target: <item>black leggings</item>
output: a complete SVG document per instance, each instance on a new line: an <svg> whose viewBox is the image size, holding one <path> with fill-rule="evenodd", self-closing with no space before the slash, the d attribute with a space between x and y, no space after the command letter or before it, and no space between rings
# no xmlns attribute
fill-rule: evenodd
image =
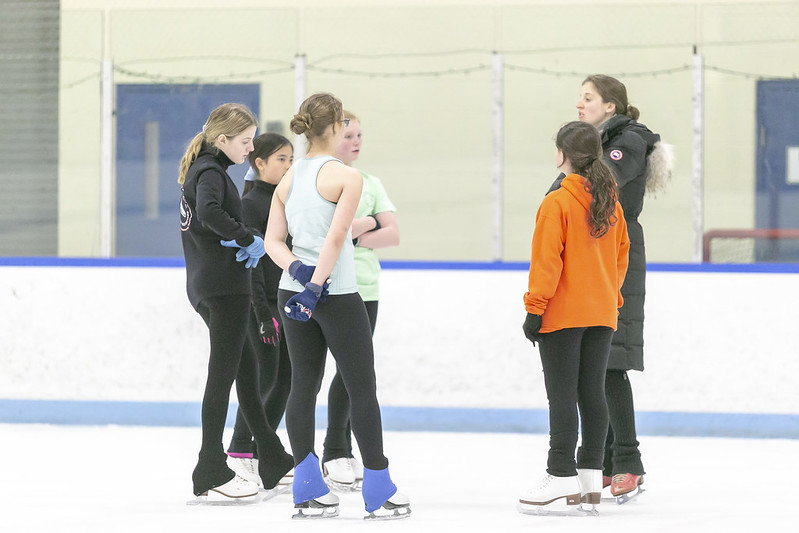
<svg viewBox="0 0 799 533"><path fill-rule="evenodd" d="M232 385L235 379L239 405L254 436L261 457L270 457L269 464L262 460L259 465L259 472L266 487L271 488L291 467L290 463L286 468L286 460L290 458L275 433L266 420L258 395L257 370L256 358L251 345L246 338L246 333L250 310L250 295L225 295L206 299L199 304L197 310L209 328L210 340L210 352L207 380L202 405L202 442L197 465L193 473L194 493L199 495L211 488L222 485L234 477L234 472L227 467L222 441Z"/></svg>
<svg viewBox="0 0 799 533"><path fill-rule="evenodd" d="M586 328L570 328L543 334L539 349L543 367L545 383L549 405L550 445L547 467L547 472L554 476L576 476L576 468L587 469L602 469L604 455L603 451L608 424L608 414L605 397L605 376L613 330L607 327L590 327ZM575 461L575 451L578 439L578 425L582 430L582 442Z"/></svg>
<svg viewBox="0 0 799 533"><path fill-rule="evenodd" d="M604 475L609 476L621 473L629 473L639 475L645 474L636 433L633 395L627 372L623 370L608 370L606 374L605 388L610 422L605 448Z"/></svg>
<svg viewBox="0 0 799 533"><path fill-rule="evenodd" d="M284 415L291 384L291 367L286 343L283 337L283 327L280 316L277 317L281 339L277 346L264 343L258 329L258 324L255 312L251 310L248 331L248 337L252 345L257 357L259 396L270 427L277 429ZM257 450L252 439L252 434L246 423L242 410L238 409L232 437L228 452L235 453L253 453L257 459Z"/></svg>
<svg viewBox="0 0 799 533"><path fill-rule="evenodd" d="M328 296L327 301L318 303L309 322L300 322L283 317L285 337L288 345L292 368L292 383L286 411L286 425L296 465L303 461L314 449L316 399L320 390L325 368L325 358L328 347L334 358L350 397L350 411L352 428L358 443L364 466L378 471L387 468L388 461L383 454L382 425L379 405L377 400L373 350L369 321L365 307L358 293ZM279 289L278 297L281 313L286 301L296 293Z"/></svg>
<svg viewBox="0 0 799 533"><path fill-rule="evenodd" d="M331 383L328 395L328 424L322 459L323 463L337 458L352 457L351 431L350 420L350 400L338 367ZM369 319L372 337L375 330L378 311L378 301L364 301Z"/></svg>

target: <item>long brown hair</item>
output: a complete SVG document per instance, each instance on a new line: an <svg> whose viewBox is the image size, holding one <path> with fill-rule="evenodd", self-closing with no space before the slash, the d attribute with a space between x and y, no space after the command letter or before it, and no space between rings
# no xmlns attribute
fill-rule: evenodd
<svg viewBox="0 0 799 533"><path fill-rule="evenodd" d="M583 81L583 85L586 83L592 83L596 89L603 102L615 104L615 114L619 114L628 116L636 121L640 116L640 112L636 107L629 104L626 88L624 84L615 78L607 75L597 74L590 75Z"/></svg>
<svg viewBox="0 0 799 533"><path fill-rule="evenodd" d="M178 183L183 185L187 173L191 165L195 160L201 149L204 142L213 145L219 136L234 137L253 125L257 125L257 119L246 105L238 103L227 103L219 106L212 111L201 131L194 136L180 162Z"/></svg>
<svg viewBox="0 0 799 533"><path fill-rule="evenodd" d="M604 162L600 135L595 127L585 122L575 121L566 124L559 130L556 139L556 146L570 162L573 172L587 178L586 190L592 194L592 200L589 207L588 220L591 236L597 238L601 237L607 233L610 227L616 223L615 208L618 196L618 190L615 177L610 167Z"/></svg>

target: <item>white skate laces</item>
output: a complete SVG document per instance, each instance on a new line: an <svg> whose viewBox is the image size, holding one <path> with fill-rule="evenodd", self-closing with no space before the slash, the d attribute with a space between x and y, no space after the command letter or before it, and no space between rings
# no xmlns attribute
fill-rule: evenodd
<svg viewBox="0 0 799 533"><path fill-rule="evenodd" d="M228 466L239 476L261 487L262 483L258 470L258 459L247 457L242 457L228 456L227 461Z"/></svg>
<svg viewBox="0 0 799 533"><path fill-rule="evenodd" d="M323 473L327 480L342 485L350 485L354 483L356 479L354 470L352 469L352 465L349 458L344 457L342 458L338 458L327 461L323 464Z"/></svg>

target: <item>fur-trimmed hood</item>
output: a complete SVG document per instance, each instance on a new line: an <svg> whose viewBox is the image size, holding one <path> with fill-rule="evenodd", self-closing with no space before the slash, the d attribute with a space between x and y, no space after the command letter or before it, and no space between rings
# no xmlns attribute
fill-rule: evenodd
<svg viewBox="0 0 799 533"><path fill-rule="evenodd" d="M674 161L674 146L658 141L654 145L652 150L647 157L646 194L652 196L656 196L665 190L668 183L671 179Z"/></svg>

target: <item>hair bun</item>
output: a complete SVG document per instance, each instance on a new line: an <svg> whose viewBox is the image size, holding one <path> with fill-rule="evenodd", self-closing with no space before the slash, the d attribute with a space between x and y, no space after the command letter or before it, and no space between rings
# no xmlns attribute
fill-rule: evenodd
<svg viewBox="0 0 799 533"><path fill-rule="evenodd" d="M300 135L311 129L313 123L313 119L311 115L307 113L301 113L295 114L290 123L290 128L295 134Z"/></svg>

